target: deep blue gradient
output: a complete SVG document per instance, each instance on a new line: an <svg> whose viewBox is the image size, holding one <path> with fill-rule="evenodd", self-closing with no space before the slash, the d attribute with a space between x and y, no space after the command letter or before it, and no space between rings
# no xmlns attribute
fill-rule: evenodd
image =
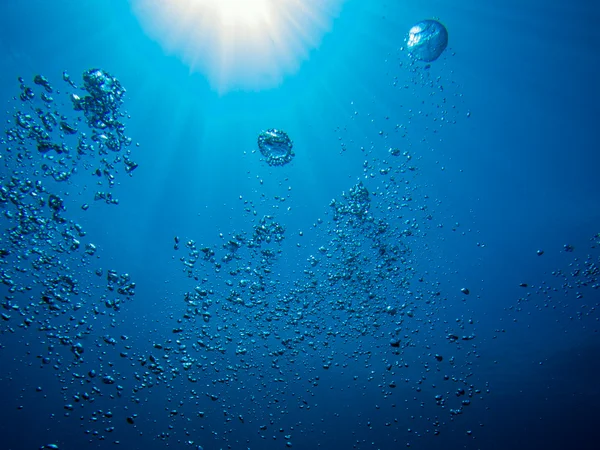
<svg viewBox="0 0 600 450"><path fill-rule="evenodd" d="M136 283L136 296L113 315L93 318L94 332L84 339L86 362L118 372L122 396L95 381L73 377L72 356L65 350L63 370L39 363L50 342L37 328L45 312L28 328L17 314L0 324L0 449L21 450L57 444L60 449L198 449L285 449L288 439L296 449L565 449L595 449L600 393L600 273L580 273L600 263L600 168L599 119L600 87L600 8L589 1L422 1L346 0L331 30L297 73L269 91L216 94L206 81L146 36L125 0L24 0L0 5L0 98L4 103L2 123L12 126L20 75L29 81L41 73L61 91L64 69L78 82L83 71L96 67L112 73L126 89L127 135L140 145L131 149L138 166L131 178L122 173L112 191L119 205L96 203L82 212L79 193L95 190L93 178L74 182L65 215L81 224L99 250L96 265L129 274ZM136 393L139 356L153 352L153 345L180 338L172 330L182 325L189 349L197 325L186 325L184 294L203 282L188 278L181 263L187 239L219 251L232 234L250 231L260 217L272 214L287 230L270 280L277 285L268 300L274 316L282 299L304 276L308 258L331 240L331 203L361 180L381 198L391 199L378 169L398 165L388 148L408 151L417 170L409 175L415 189L411 209L402 220L395 211L376 211L395 228L414 217L420 229L407 239L415 275L406 291L390 291L381 306L409 301L415 292L440 292L435 308L423 304L402 330L415 344L391 354L389 315L366 317L366 322L385 321L383 328L355 334L336 312L286 328L282 322L264 323L268 338L241 336L241 329L262 329L250 316L212 309L211 327L227 322L235 337L226 353L198 352L203 367L195 384L182 372ZM449 47L430 67L412 64L403 48L410 26L429 17L440 21L449 29ZM268 167L255 144L260 132L270 128L284 129L294 142L295 160L284 167ZM451 356L476 392L462 414L452 417L447 406L436 405L435 394L455 391L461 383L442 379ZM97 383L102 393L65 416L73 393ZM314 334L279 359L270 354L284 339L309 331ZM209 268L205 283L223 287L229 268L217 275ZM458 331L475 339L451 344L446 335ZM114 347L101 342L106 335L130 337ZM391 377L386 365L400 360L408 365ZM22 306L40 301L26 293L14 300ZM239 345L249 347L244 358L234 355ZM88 285L91 299L105 291ZM253 368L231 368L246 358ZM226 305L224 288L213 295ZM322 320L330 330L308 327ZM173 250L175 235L182 239L181 249ZM90 419L110 410L113 418ZM124 420L133 413L138 415L133 426ZM118 357L126 343L130 357ZM70 323L68 312L55 323ZM439 366L433 355L445 357ZM387 388L392 377L398 387Z"/></svg>

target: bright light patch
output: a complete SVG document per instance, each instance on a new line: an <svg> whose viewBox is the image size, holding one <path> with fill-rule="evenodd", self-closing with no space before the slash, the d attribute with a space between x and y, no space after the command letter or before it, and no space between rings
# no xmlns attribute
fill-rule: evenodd
<svg viewBox="0 0 600 450"><path fill-rule="evenodd" d="M135 12L148 35L159 42L167 52L177 55L190 67L191 71L204 74L213 88L222 93L232 90L255 90L278 86L285 76L296 72L304 60L308 59L310 51L318 47L324 34L330 29L332 21L344 0L131 0Z"/></svg>

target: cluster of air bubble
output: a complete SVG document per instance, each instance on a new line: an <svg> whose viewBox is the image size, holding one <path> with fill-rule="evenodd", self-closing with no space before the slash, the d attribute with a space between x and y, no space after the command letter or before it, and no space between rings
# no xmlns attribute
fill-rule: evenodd
<svg viewBox="0 0 600 450"><path fill-rule="evenodd" d="M0 207L3 240L0 245L0 283L6 290L1 305L0 333L35 333L45 347L37 356L41 367L49 366L61 381L68 380L71 386L86 380L86 386L73 393L65 405L66 416L74 409L73 403L93 402L97 397L114 394L114 387L108 393L104 386L114 383L116 377L113 368L93 357L85 358L89 351L101 342L115 344L112 338L98 335L100 326L109 326L124 303L134 297L136 285L128 274L100 267L100 253L77 218L90 206L85 201L76 206L77 195L99 185L105 185L107 190L114 186L120 171L128 175L136 167L129 157L130 139L125 135L124 114L121 110L124 90L116 79L102 70L94 69L84 73L83 87L79 89L67 74L63 74L68 93L54 88L48 79L40 75L35 76L31 87L20 77L20 93L12 106L12 119L1 142ZM110 193L103 192L93 195L111 204L117 203Z"/></svg>
<svg viewBox="0 0 600 450"><path fill-rule="evenodd" d="M260 247L264 241L267 245L272 242L281 243L285 236L285 228L280 223L276 222L272 216L265 216L260 219L258 224L253 227L253 234L249 244L252 247Z"/></svg>
<svg viewBox="0 0 600 450"><path fill-rule="evenodd" d="M101 152L104 148L114 152L120 151L131 144L131 139L125 135L125 128L120 110L125 92L118 80L109 74L99 69L88 70L83 75L83 89L89 94L82 97L76 94L72 94L73 107L77 111L82 111L92 132L91 140L99 144ZM135 169L135 164L124 158L127 171Z"/></svg>
<svg viewBox="0 0 600 450"><path fill-rule="evenodd" d="M412 203L418 188L413 182L416 171L407 152L389 151L393 157L405 156L394 164L383 161L372 163L381 183L360 180L331 202L328 220L318 222L321 240L305 262L295 261L284 277L286 229L274 214L260 216L246 229L232 233L219 245L205 245L175 237L174 248L186 252L180 259L186 278L195 285L181 294L184 312L164 318L173 324L168 334L149 334L151 345L131 345L129 337L112 329L124 301L134 296L136 286L127 274L96 267L97 249L81 226L69 218L70 199L64 179L77 180L83 169L112 187L120 163L127 174L131 169L120 108L124 91L117 81L103 71L93 70L84 75L84 93L71 95L72 111L22 113L8 134L14 144L7 146L7 164L19 173L2 180L1 198L11 225L10 244L1 250L3 282L13 289L36 299L21 308L16 295L5 303L4 320L10 327L19 316L27 328L34 324L53 342L40 357L41 364L55 367L60 377L74 381L64 389L66 416L85 403L86 433L101 440L116 429L113 413L92 406L100 397L127 398L131 405L139 405L156 385L169 386L172 405L166 412L169 426L157 431L156 439L169 440L176 420L186 423L192 410L199 419L205 418L206 401L224 410L223 422L251 420L260 435L277 428L291 447L293 436L275 417L264 423L253 408L276 407L280 418L295 407L308 411L313 390L319 386L319 371L342 365L352 370L376 358L382 370L374 371L383 399L405 394L400 382L408 386L420 405L427 402L440 407L440 415L427 421L438 434L446 418L462 413L482 391L469 380L468 360L478 355L468 342L475 337L466 321L438 330L432 316L441 303L439 290L416 275L415 251L422 225L432 219L424 206ZM284 132L270 130L258 144L269 165L283 165L292 159L291 141ZM270 380L262 400L253 399L250 406L232 404L231 398L253 382L255 373ZM436 332L442 333L452 350L438 349L433 354L422 354ZM45 90L38 96L53 105L51 85L41 77L35 84ZM436 395L422 392L422 385L448 381ZM22 101L29 106L37 97L32 88L22 87ZM291 389L298 393L298 404L279 402ZM104 316L111 318L100 334L91 324ZM335 348L343 343L355 346L355 353L341 355ZM422 369L419 377L405 375L416 360ZM114 202L110 191L98 191L94 198ZM39 274L34 287L18 283L30 282L29 269ZM189 384L190 389L172 390L175 379ZM141 408L128 414L125 422L133 425ZM296 372L300 363L306 369L303 381ZM428 374L432 369L444 375ZM309 386L299 390L298 382ZM58 320L68 314L71 320ZM123 360L126 367L113 362Z"/></svg>
<svg viewBox="0 0 600 450"><path fill-rule="evenodd" d="M187 241L188 256L180 258L188 277L208 279L203 271L210 267L217 273L225 272L229 278L224 281L221 286L216 287L232 305L250 307L260 306L265 308L267 294L275 291L275 285L269 282L269 278L273 265L281 251L280 247L285 237L285 228L271 216L263 216L253 228L250 237L246 237L246 233L235 233L223 243L221 249L214 250L206 246L198 246L194 240ZM190 319L200 315L204 323L208 323L211 317L209 309L211 302L207 301L207 291L212 296L216 289L197 288L194 292L185 294L186 303L193 307L193 311L188 310L186 318ZM202 308L197 308L198 298L198 289L202 294ZM199 270L196 265L200 261L206 264ZM179 240L177 236L175 249L179 249Z"/></svg>
<svg viewBox="0 0 600 450"><path fill-rule="evenodd" d="M540 284L532 283L521 283L520 286L528 290L528 294L518 299L518 304L529 302L536 298L531 296L532 291L541 296L544 302L537 305L538 309L544 309L550 306L554 309L563 310L570 310L574 303L580 307L576 316L579 320L588 317L597 317L600 307L598 292L600 292L600 232L591 238L591 247L585 254L581 254L581 250L569 244L563 245L563 253L571 260L568 267L555 270L551 274L559 283L560 289L555 288L546 282ZM545 253L539 250L537 255L541 256ZM574 316L565 316L572 320ZM558 291L563 295L557 295Z"/></svg>
<svg viewBox="0 0 600 450"><path fill-rule="evenodd" d="M280 404L278 398L295 385L290 380L297 364L313 368L314 358L320 359L322 371L340 363L335 345L351 342L370 355L369 338L381 343L378 358L383 358L385 370L379 376L384 397L391 396L414 358L430 338L428 334L417 334L423 322L433 331L432 313L441 303L440 292L419 279L420 286L413 286L416 273L412 245L419 236L418 220L429 221L431 217L424 207L410 204L417 187L412 181L416 174L409 155L397 151L393 156L405 156L394 169L381 171L388 195L375 195L361 180L332 202L330 220L319 222L324 240L305 264L295 268L296 276L287 282L278 273L277 261L285 257L281 246L286 230L273 216L263 216L248 230L231 234L219 248L199 245L191 239L186 242L187 255L180 258L185 274L197 282L196 287L184 294L185 312L172 329L173 338L158 342L139 359L144 375L138 379L137 390L183 376L191 383L199 383L212 368L226 368L226 372L216 376L206 388L192 391L194 401L201 402L204 397L228 410L225 421L250 414L247 409L228 404L228 386L243 386L245 374L268 373L283 384L281 389L272 389L263 401L276 405L281 414L293 407ZM409 383L418 393L431 368L444 371L438 380L449 382L441 394L431 395L430 401L441 408L441 417L461 414L483 391L467 381L471 373L465 369L465 353L476 358L476 352L464 342L474 338L459 339L471 324L456 322L457 340L447 339L452 355L446 359L442 349L422 361L423 376ZM412 214L413 219L402 221L386 212L396 205L401 208L403 218ZM185 417L186 408L181 400L180 407L169 411L170 418ZM431 422L438 433L446 419L435 417ZM362 352L358 351L349 365L361 365ZM312 387L318 386L318 376L306 379ZM270 427L262 424L257 431L262 434ZM438 331L442 338L449 332L446 328ZM182 245L178 236L175 241L176 251ZM307 398L301 398L301 408L308 404ZM331 320L339 326L331 329ZM159 438L169 439L167 432Z"/></svg>
<svg viewBox="0 0 600 450"><path fill-rule="evenodd" d="M446 320L456 302L449 303L438 281L419 268L419 258L428 257L433 216L409 152L390 147L391 162L376 158L363 162L364 176L331 201L326 218L315 223L317 238L306 261L290 257L290 234L277 214L259 216L245 228L220 236L222 243L208 246L176 237L174 243L184 275L179 310L168 302L159 326L167 325L167 330L131 328L146 333L134 343L118 330L117 312L135 295L136 285L128 274L98 266L99 251L70 212L73 185L84 187L89 173L108 188L94 193L94 199L117 204L110 189L120 171L130 173L137 167L130 159L121 108L125 91L112 75L96 69L85 72L81 89L64 73L70 94L67 108L51 96L59 94L45 77L35 76L33 88L21 81L20 101L7 134L2 154L6 170L0 175L0 206L6 226L0 250L0 283L6 287L0 333L41 332L43 347L34 357L56 374L62 385L64 417L72 416L91 440L106 441L121 426L135 425L139 418L153 424L154 439L200 449L195 437L206 434L203 420L208 417L215 447L240 447L241 432L234 423L264 442L273 440L291 448L296 435L318 432L308 411L323 407L318 396L326 371L336 371L334 382L325 389L349 389L351 393L376 392L371 404L367 399L355 422L370 428L375 421L395 435L441 434L452 421L452 429L466 426L456 417L467 413L472 403L480 403L491 387L475 374L479 354L475 321L460 314L453 320ZM583 257L569 244L563 250L574 258L570 267L553 272L563 291L583 302L579 318L597 314L600 283L600 259L596 252ZM415 59L434 61L445 47L443 31L435 24L422 23L409 46ZM268 130L259 136L259 150L270 166L289 164L294 155L290 138L281 130ZM537 308L569 306L556 300L555 286L521 283L544 298ZM140 405L161 400L151 396L159 388L168 390L164 411ZM534 297L526 295L518 301L518 311ZM600 245L600 234L592 237L592 248ZM221 420L226 432L216 432ZM461 299L471 291L463 287ZM41 448L58 449L56 443Z"/></svg>

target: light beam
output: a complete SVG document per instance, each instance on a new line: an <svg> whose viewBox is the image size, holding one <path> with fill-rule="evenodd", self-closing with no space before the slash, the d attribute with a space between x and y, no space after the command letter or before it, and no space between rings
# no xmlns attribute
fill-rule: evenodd
<svg viewBox="0 0 600 450"><path fill-rule="evenodd" d="M176 55L189 66L191 72L199 72L205 75L212 88L221 93L233 90L261 90L279 85L286 76L297 72L302 62L308 59L311 51L318 47L323 37L331 28L333 19L337 15L344 0L131 0L133 9L146 33L160 44L167 53Z"/></svg>

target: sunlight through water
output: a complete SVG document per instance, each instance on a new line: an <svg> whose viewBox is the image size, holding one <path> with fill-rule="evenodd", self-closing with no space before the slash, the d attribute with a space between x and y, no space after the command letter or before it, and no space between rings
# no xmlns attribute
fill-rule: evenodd
<svg viewBox="0 0 600 450"><path fill-rule="evenodd" d="M333 20L339 12L344 0L131 0L134 12L148 35L160 43L166 53L178 56L194 72L202 73L206 77L212 88L221 93L233 90L259 90L278 86L286 76L297 72L301 64L309 58L310 52L318 47L323 37L331 28Z"/></svg>

